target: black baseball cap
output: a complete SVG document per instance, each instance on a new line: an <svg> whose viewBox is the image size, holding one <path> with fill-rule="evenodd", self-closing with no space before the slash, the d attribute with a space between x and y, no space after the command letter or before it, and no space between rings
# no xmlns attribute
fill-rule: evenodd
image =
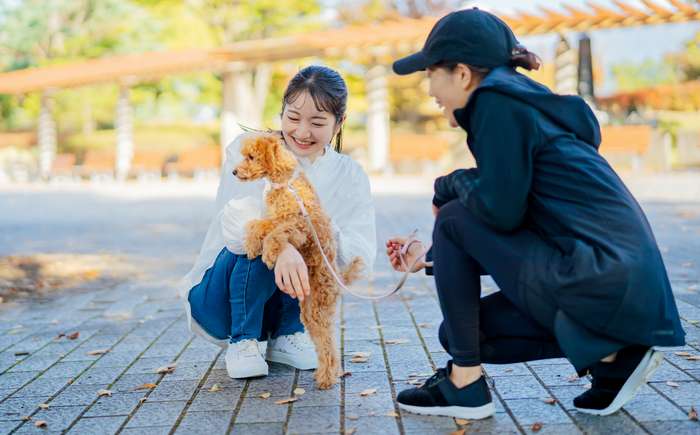
<svg viewBox="0 0 700 435"><path fill-rule="evenodd" d="M433 65L444 62L457 62L490 69L504 65L508 65L515 50L519 44L514 34L507 24L494 15L476 8L454 11L440 19L433 27L421 51L398 60L393 63L393 71L401 76L423 70Z"/></svg>

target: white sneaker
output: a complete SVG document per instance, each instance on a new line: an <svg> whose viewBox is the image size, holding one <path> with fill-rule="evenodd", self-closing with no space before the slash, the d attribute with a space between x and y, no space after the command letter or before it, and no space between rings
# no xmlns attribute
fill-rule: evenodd
<svg viewBox="0 0 700 435"><path fill-rule="evenodd" d="M267 349L267 360L284 364L289 365L301 370L309 370L317 368L317 355L313 344L306 332L298 332L292 335L284 335L280 336L275 339L270 339Z"/></svg>
<svg viewBox="0 0 700 435"><path fill-rule="evenodd" d="M234 343L230 343L225 356L226 368L230 377L235 379L263 376L268 375L268 366L260 351L258 341L253 339L247 339Z"/></svg>

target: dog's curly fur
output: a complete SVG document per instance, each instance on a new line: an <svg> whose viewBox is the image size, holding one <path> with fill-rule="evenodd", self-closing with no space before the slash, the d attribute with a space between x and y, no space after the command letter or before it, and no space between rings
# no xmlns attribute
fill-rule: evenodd
<svg viewBox="0 0 700 435"><path fill-rule="evenodd" d="M249 222L246 228L245 248L248 258L252 259L260 255L268 268L273 269L278 256L287 242L291 243L301 254L308 268L311 293L301 304L301 319L315 346L318 357L318 367L314 375L319 389L329 389L338 379L340 364L338 350L335 343L333 323L339 291L337 283L324 263L310 229L292 192L286 188L272 188L266 197L267 214L265 218ZM265 178L276 184L286 185L293 177L297 163L295 159L282 144L278 136L262 134L247 138L241 150L244 159L232 172L243 181ZM337 254L329 218L323 211L313 187L302 173L290 183L302 200L326 255L337 272L336 258ZM338 273L346 285L356 279L363 266L361 258L355 257L346 269Z"/></svg>

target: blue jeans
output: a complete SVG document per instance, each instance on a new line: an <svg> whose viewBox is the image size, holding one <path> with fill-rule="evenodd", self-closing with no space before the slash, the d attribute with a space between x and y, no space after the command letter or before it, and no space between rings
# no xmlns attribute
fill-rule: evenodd
<svg viewBox="0 0 700 435"><path fill-rule="evenodd" d="M300 309L297 301L281 291L276 287L273 271L269 270L259 257L249 261L246 255L236 255L224 248L218 255L212 267L207 270L201 282L190 290L189 299L192 317L208 334L218 339L228 339L233 343L246 339L267 340L268 336L275 338L282 335L288 335L305 330L300 320Z"/></svg>

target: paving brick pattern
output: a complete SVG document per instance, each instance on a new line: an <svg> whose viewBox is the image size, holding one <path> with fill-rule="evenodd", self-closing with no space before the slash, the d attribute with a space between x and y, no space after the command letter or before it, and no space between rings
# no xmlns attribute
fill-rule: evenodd
<svg viewBox="0 0 700 435"><path fill-rule="evenodd" d="M43 234L39 215L16 227L15 238L5 235L4 253L65 249L68 240L87 240L76 251L89 251L99 246L142 258L150 276L111 288L69 293L50 299L0 305L0 433L155 434L278 434L336 433L379 434L447 434L459 428L452 418L418 416L400 412L393 399L415 379L423 379L448 360L436 337L441 315L431 279L415 275L400 294L375 303L344 295L340 309L339 333L344 369L352 373L334 388L323 392L314 388L312 374L273 364L267 378L243 381L228 378L221 349L188 333L181 302L176 295L177 278L188 267L211 212L204 200L198 212L187 214L182 202L164 201L115 202L113 211L120 220L113 234L106 234L93 215L62 223L66 229L52 239ZM688 340L687 346L668 350L664 364L649 385L619 413L608 417L592 417L574 411L570 400L586 388L589 380L575 378L572 366L562 359L507 365L485 365L498 411L493 418L469 423L468 432L497 433L532 433L534 424L541 424L540 434L573 434L700 433L700 423L688 419L690 408L700 409L700 364L674 352L700 356L700 203L667 202L643 204L655 229L671 278ZM426 236L432 228L428 197L377 197L379 238L409 232L415 225ZM385 289L397 278L380 259L372 286ZM88 195L74 199L92 211L98 200ZM280 404L274 402L291 397L298 387L306 389L296 402ZM355 363L350 360L354 352L369 352L367 362ZM172 363L177 365L173 373L157 374L157 369ZM15 197L0 197L0 204L18 207ZM76 331L81 334L74 341L57 335ZM495 291L494 282L484 279L484 291ZM57 208L60 201L46 201L49 207ZM369 396L359 394L368 389L377 390ZM109 390L112 394L100 396L99 390ZM45 244L33 241L44 236ZM543 399L557 399L552 405ZM14 223L0 220L2 226Z"/></svg>

